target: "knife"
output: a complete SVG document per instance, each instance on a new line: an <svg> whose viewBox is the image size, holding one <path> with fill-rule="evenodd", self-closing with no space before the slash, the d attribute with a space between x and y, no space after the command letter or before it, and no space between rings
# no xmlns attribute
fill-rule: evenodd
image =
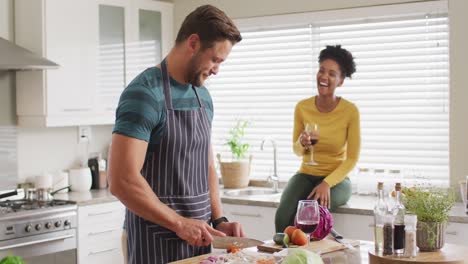
<svg viewBox="0 0 468 264"><path fill-rule="evenodd" d="M248 238L242 237L238 237L224 236L226 237L213 236L213 239L212 244L213 248L222 249L228 249L231 247L243 248L252 247L256 247L256 246L264 244L264 242L259 240Z"/></svg>
<svg viewBox="0 0 468 264"><path fill-rule="evenodd" d="M344 241L344 239L342 235L337 232L333 227L330 232L331 236L339 243L343 244L345 246L349 249L355 250L355 248L348 242Z"/></svg>

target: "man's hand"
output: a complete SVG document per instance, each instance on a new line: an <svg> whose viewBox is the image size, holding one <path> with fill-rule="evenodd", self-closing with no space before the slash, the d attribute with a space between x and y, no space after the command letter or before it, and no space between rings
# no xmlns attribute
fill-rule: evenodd
<svg viewBox="0 0 468 264"><path fill-rule="evenodd" d="M216 228L218 230L222 232L228 236L239 237L245 237L245 235L243 231L243 229L240 223L236 222L223 222L219 224L218 224Z"/></svg>
<svg viewBox="0 0 468 264"><path fill-rule="evenodd" d="M182 218L178 223L175 231L177 235L182 239L187 241L190 245L197 246L207 246L211 244L213 239L212 235L223 237L225 236L225 233L214 229L206 222L199 220L186 218Z"/></svg>
<svg viewBox="0 0 468 264"><path fill-rule="evenodd" d="M320 199L320 205L330 208L330 186L324 181L321 182L321 183L314 188L307 198L308 199L312 199L316 200Z"/></svg>

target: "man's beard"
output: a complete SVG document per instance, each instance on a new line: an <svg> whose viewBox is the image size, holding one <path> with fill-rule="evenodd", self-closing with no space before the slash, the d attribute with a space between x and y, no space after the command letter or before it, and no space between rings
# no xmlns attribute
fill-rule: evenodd
<svg viewBox="0 0 468 264"><path fill-rule="evenodd" d="M197 87L198 87L202 86L204 81L202 72L199 69L199 58L197 53L195 56L190 59L188 66L188 70L186 80L187 78L188 83L189 83Z"/></svg>

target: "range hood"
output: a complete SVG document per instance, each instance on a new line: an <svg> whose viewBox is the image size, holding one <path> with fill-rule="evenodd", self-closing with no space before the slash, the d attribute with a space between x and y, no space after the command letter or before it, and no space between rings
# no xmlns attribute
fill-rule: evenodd
<svg viewBox="0 0 468 264"><path fill-rule="evenodd" d="M37 70L54 69L59 67L59 65L42 57L37 55L32 52L17 45L5 39L0 37L0 71L5 70Z"/></svg>

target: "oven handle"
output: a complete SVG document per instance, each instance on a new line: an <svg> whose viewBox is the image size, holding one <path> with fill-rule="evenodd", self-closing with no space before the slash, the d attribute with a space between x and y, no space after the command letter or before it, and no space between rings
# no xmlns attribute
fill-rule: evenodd
<svg viewBox="0 0 468 264"><path fill-rule="evenodd" d="M3 250L16 248L20 247L33 245L43 243L50 242L58 240L63 240L74 237L74 234L68 234L70 235L58 236L60 237L49 238L38 240L21 243L16 244L2 247L0 247L0 250Z"/></svg>

